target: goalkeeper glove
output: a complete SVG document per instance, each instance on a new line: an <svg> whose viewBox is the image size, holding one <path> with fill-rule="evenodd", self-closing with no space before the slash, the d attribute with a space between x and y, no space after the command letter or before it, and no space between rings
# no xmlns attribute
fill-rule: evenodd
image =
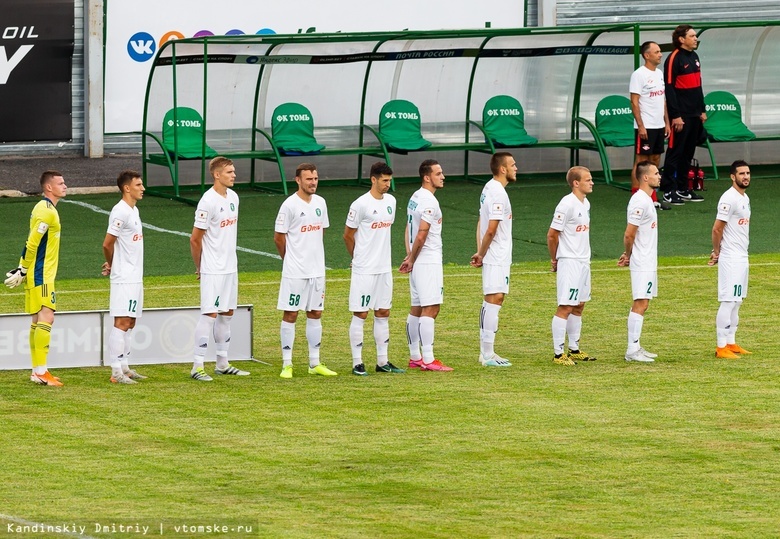
<svg viewBox="0 0 780 539"><path fill-rule="evenodd" d="M7 278L3 283L9 288L13 288L21 284L25 280L27 273L27 269L21 266L20 266L6 273Z"/></svg>

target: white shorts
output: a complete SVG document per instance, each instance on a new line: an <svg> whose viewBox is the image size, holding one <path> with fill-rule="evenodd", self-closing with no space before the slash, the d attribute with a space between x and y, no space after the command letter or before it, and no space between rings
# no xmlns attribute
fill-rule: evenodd
<svg viewBox="0 0 780 539"><path fill-rule="evenodd" d="M576 306L591 299L591 274L589 261L563 258L558 260L556 276L557 288L557 305Z"/></svg>
<svg viewBox="0 0 780 539"><path fill-rule="evenodd" d="M142 318L144 292L142 283L110 283L110 315L113 317L119 317Z"/></svg>
<svg viewBox="0 0 780 539"><path fill-rule="evenodd" d="M353 272L351 276L351 280L349 298L349 308L350 312L366 312L370 310L391 309L392 305L393 281L391 272L379 274L357 274Z"/></svg>
<svg viewBox="0 0 780 539"><path fill-rule="evenodd" d="M631 276L632 294L634 300L645 299L651 299L658 296L657 271L630 271Z"/></svg>
<svg viewBox="0 0 780 539"><path fill-rule="evenodd" d="M742 302L743 299L747 297L748 287L749 265L747 260L739 260L724 258L718 259L718 302L731 301Z"/></svg>
<svg viewBox="0 0 780 539"><path fill-rule="evenodd" d="M234 310L237 306L237 301L238 279L237 273L232 273L228 274L200 274L201 314L222 313Z"/></svg>
<svg viewBox="0 0 780 539"><path fill-rule="evenodd" d="M325 277L307 278L290 278L282 277L280 287L277 305L277 310L295 312L302 310L307 312L324 310L325 288Z"/></svg>
<svg viewBox="0 0 780 539"><path fill-rule="evenodd" d="M493 265L483 264L482 269L482 283L484 295L499 293L508 294L509 290L510 270L510 266Z"/></svg>
<svg viewBox="0 0 780 539"><path fill-rule="evenodd" d="M415 264L410 275L411 306L416 307L423 307L443 304L443 268L442 264L427 264Z"/></svg>

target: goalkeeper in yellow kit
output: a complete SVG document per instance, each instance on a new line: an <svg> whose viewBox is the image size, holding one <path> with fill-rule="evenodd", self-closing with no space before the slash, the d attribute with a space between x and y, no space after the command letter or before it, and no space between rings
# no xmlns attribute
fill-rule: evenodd
<svg viewBox="0 0 780 539"><path fill-rule="evenodd" d="M56 205L66 194L67 187L61 173L54 171L46 171L41 176L42 200L36 204L31 214L29 235L20 259L19 266L6 274L5 286L12 288L24 283L25 287L25 311L33 316L30 331L30 345L33 371L30 380L38 384L52 386L63 386L59 379L53 376L47 369L47 360L52 326L56 309L55 281L58 264L61 227Z"/></svg>

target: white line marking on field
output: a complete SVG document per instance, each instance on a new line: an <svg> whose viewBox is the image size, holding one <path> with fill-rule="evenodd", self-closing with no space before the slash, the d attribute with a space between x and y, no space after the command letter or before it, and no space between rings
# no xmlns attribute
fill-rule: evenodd
<svg viewBox="0 0 780 539"><path fill-rule="evenodd" d="M62 199L61 201L80 206L100 214L110 215L110 212L99 207L82 201ZM143 223L143 227L154 231L172 234L189 238L191 234L184 232L166 229L145 223ZM259 255L281 260L281 257L277 254L254 250L238 246L237 247L238 251Z"/></svg>
<svg viewBox="0 0 780 539"><path fill-rule="evenodd" d="M4 520L24 527L39 530L32 535L47 534L54 534L85 539L96 539L91 536L83 534L78 531L82 529L86 530L86 526L82 525L78 526L71 523L66 524L54 525L31 521L7 515L0 514L0 520Z"/></svg>

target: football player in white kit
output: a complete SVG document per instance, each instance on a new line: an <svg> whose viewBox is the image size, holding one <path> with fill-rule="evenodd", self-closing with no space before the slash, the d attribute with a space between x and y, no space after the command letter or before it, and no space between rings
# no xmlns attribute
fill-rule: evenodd
<svg viewBox="0 0 780 539"><path fill-rule="evenodd" d="M576 166L568 170L566 180L572 192L561 199L555 210L547 236L548 249L551 259L551 271L556 272L557 288L557 309L552 319L552 333L554 353L553 362L557 364L572 366L578 361L592 361L597 359L581 351L579 344L582 325L582 315L585 303L591 299L591 277L590 266L591 252L589 240L590 218L590 203L587 199L587 195L593 192L593 181L590 171L586 167ZM568 334L569 350L565 355L565 339Z"/></svg>
<svg viewBox="0 0 780 539"><path fill-rule="evenodd" d="M498 330L499 312L509 291L510 269L512 261L512 208L506 189L507 183L516 181L517 166L512 155L506 152L498 152L491 157L490 166L493 178L486 183L481 193L479 215L477 226L477 252L471 257L470 266L482 268L483 302L480 314L480 354L479 361L483 366L508 367L513 364L494 352L495 336Z"/></svg>
<svg viewBox="0 0 780 539"><path fill-rule="evenodd" d="M280 377L286 379L293 378L292 356L295 337L295 326L299 310L305 310L307 318L306 331L309 353L309 374L327 376L334 376L338 374L320 363L320 347L323 333L321 320L325 297L325 267L323 235L329 224L326 201L315 193L318 185L318 172L314 164L304 163L297 167L295 179L299 189L283 202L275 222L274 242L283 262L283 266L277 307L283 314L280 331L283 365Z"/></svg>
<svg viewBox="0 0 780 539"><path fill-rule="evenodd" d="M423 161L419 168L422 185L411 197L407 207L407 224L405 236L407 255L399 268L400 273L410 273L411 310L407 320L407 334L410 350L409 367L432 371L449 371L453 370L434 357L433 350L435 321L443 301L443 289L442 214L435 192L444 186L445 175L440 164L432 159Z"/></svg>
<svg viewBox="0 0 780 539"><path fill-rule="evenodd" d="M636 167L636 176L639 183L639 188L630 199L627 211L627 225L624 237L624 250L618 261L618 266L630 268L633 302L628 318L628 345L625 357L626 361L653 362L657 355L642 348L640 341L644 315L652 298L657 297L658 286L657 279L657 251L658 231L657 212L651 197L652 191L660 186L661 177L657 167L651 161L640 161Z"/></svg>
<svg viewBox="0 0 780 539"><path fill-rule="evenodd" d="M118 175L117 182L122 198L111 210L108 229L102 247L106 262L102 266L102 275L110 277L110 314L114 319L114 325L108 337L108 354L112 372L110 382L120 384L134 384L146 377L129 368L129 359L131 348L131 335L137 319L142 316L143 304L143 231L137 202L142 199L145 189L140 173L126 169Z"/></svg>
<svg viewBox="0 0 780 539"><path fill-rule="evenodd" d="M718 298L720 305L716 318L716 334L717 338L716 357L721 358L735 359L751 353L737 344L735 337L739 321L739 312L743 299L747 297L749 265L748 260L749 234L749 225L751 214L750 201L746 191L750 184L751 177L749 165L744 160L738 160L731 164L730 173L733 186L721 196L712 232L713 248L708 265L718 265Z"/></svg>
<svg viewBox="0 0 780 539"><path fill-rule="evenodd" d="M213 379L204 371L204 360L210 337L213 333L216 351L216 361L215 374L247 376L249 372L238 369L228 363L228 353L230 338L230 323L237 304L238 283L237 262L237 240L239 200L237 195L231 188L234 184L236 176L234 162L224 157L216 157L209 162L209 170L213 178L213 186L202 197L196 209L194 225L190 240L191 253L195 266L195 273L200 282L201 314L194 333L195 347L191 378L209 383Z"/></svg>
<svg viewBox="0 0 780 539"><path fill-rule="evenodd" d="M364 326L369 310L374 310L374 336L377 352L376 373L405 373L389 361L388 352L390 335L389 320L393 289L391 253L391 227L395 220L396 200L389 192L393 171L385 162L376 162L370 169L371 189L352 203L347 216L343 238L348 252L352 258L349 308L353 315L350 326L349 335L353 361L352 373L361 377L367 374L362 358Z"/></svg>

